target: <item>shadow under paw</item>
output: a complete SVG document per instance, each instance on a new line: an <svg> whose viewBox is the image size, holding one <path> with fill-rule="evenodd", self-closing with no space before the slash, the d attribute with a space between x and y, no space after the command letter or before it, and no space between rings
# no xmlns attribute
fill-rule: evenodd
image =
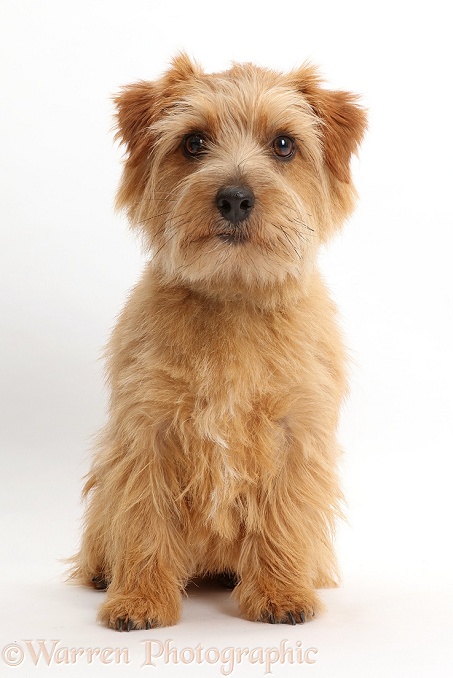
<svg viewBox="0 0 453 678"><path fill-rule="evenodd" d="M107 590L109 585L110 581L103 576L105 575L98 575L93 577L92 577L91 581L95 589L100 590L100 591Z"/></svg>
<svg viewBox="0 0 453 678"><path fill-rule="evenodd" d="M225 571L215 575L215 578L221 585L227 589L232 590L236 587L239 581L237 575L233 572L229 571Z"/></svg>

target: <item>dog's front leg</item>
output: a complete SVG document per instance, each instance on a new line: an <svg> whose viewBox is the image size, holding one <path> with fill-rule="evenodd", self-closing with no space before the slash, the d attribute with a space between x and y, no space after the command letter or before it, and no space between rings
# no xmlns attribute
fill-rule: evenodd
<svg viewBox="0 0 453 678"><path fill-rule="evenodd" d="M173 451L169 446L176 445L171 436L160 434L148 417L139 414L132 421L125 416L121 418L122 428L111 421L88 484L88 489L91 493L86 533L99 536L95 541L99 546L97 555L98 567L109 583L106 598L99 612L99 620L111 627L120 630L142 629L175 624L180 619L181 595L191 567L183 516L184 505L178 498L180 491L172 459ZM82 550L83 561L88 559L86 543Z"/></svg>
<svg viewBox="0 0 453 678"><path fill-rule="evenodd" d="M136 562L133 553L125 555L123 564L109 586L106 600L100 609L98 619L112 628L122 631L129 631L133 629L149 629L154 627L172 625L179 621L181 606L181 587L172 570L171 563L166 564L157 559L153 562L143 561Z"/></svg>
<svg viewBox="0 0 453 678"><path fill-rule="evenodd" d="M236 588L234 594L238 602L242 616L252 621L261 621L271 623L286 623L295 625L309 620L323 607L307 574L304 570L303 563L297 563L293 554L278 550L260 537L249 539L245 545L246 554L243 555L241 567L242 573L240 583Z"/></svg>
<svg viewBox="0 0 453 678"><path fill-rule="evenodd" d="M181 592L184 587L187 574L187 562L182 535L178 534L178 530L169 515L168 522L159 516L150 514L148 506L142 504L134 507L134 516L124 514L124 521L134 520L125 536L118 536L118 542L112 545L114 556L111 570L112 574L105 602L100 608L98 619L116 630L147 629L159 626L173 625L179 621L181 609Z"/></svg>
<svg viewBox="0 0 453 678"><path fill-rule="evenodd" d="M259 517L245 534L238 566L239 584L234 591L241 613L247 619L275 623L303 623L322 610L323 606L315 590L320 572L335 574L336 565L331 542L331 535L335 513L335 498L329 492L328 487L334 487L333 470L313 461L288 467L278 479L261 493L254 514Z"/></svg>

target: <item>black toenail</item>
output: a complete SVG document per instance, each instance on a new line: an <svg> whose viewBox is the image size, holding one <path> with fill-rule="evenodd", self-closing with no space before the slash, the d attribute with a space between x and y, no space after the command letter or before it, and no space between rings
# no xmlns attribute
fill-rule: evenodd
<svg viewBox="0 0 453 678"><path fill-rule="evenodd" d="M296 620L292 612L289 612L288 615L289 620L291 624L292 625L296 625Z"/></svg>

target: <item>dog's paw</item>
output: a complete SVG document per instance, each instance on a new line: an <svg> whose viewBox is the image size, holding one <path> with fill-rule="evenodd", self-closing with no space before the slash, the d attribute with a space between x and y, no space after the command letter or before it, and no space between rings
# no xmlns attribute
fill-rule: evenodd
<svg viewBox="0 0 453 678"><path fill-rule="evenodd" d="M107 599L100 609L98 619L109 627L119 631L141 630L173 625L179 621L181 604L179 596L178 601L170 601L167 597L165 601L159 602L143 596L136 596L116 595Z"/></svg>
<svg viewBox="0 0 453 678"><path fill-rule="evenodd" d="M272 592L268 591L250 589L238 596L241 613L246 619L274 624L280 624L284 623L292 625L302 624L310 620L317 614L322 611L323 607L315 591L310 589L288 594L278 594L274 589Z"/></svg>

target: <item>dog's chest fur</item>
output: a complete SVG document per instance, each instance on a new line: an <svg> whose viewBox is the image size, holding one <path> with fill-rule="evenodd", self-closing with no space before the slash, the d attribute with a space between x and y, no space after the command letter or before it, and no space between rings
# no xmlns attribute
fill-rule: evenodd
<svg viewBox="0 0 453 678"><path fill-rule="evenodd" d="M173 493L189 507L192 519L210 523L212 528L228 534L228 524L254 520L253 502L285 471L288 456L294 452L303 455L303 450L294 451L293 428L305 425L316 431L319 411L316 401L323 402L325 416L330 391L335 390L332 374L334 365L319 347L326 329L331 335L335 328L323 326L332 313L323 313L322 287L313 284L312 296L317 310L313 314L310 299L290 307L263 310L243 299L209 300L181 288L160 289L150 271L137 287L113 338L113 350L126 361L131 354L137 355L130 371L140 370L142 377L138 394L135 383L129 398L145 412L147 403L152 403L152 424L160 441L159 448L167 479L173 478ZM121 368L122 391L129 389L128 368L123 364ZM142 346L139 355L131 349L131 344ZM332 402L332 412L336 411L336 403Z"/></svg>

